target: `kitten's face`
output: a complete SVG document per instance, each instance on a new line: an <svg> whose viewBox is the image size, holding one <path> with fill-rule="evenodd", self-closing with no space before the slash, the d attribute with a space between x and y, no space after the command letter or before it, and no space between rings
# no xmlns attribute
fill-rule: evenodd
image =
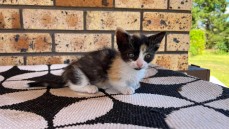
<svg viewBox="0 0 229 129"><path fill-rule="evenodd" d="M117 29L116 33L118 48L121 54L122 59L132 68L136 70L138 70L147 68L148 64L154 59L154 56L159 47L162 40L164 38L165 32L162 32L155 35L149 36L148 37L144 35L136 36L138 35L131 35L121 29Z"/></svg>

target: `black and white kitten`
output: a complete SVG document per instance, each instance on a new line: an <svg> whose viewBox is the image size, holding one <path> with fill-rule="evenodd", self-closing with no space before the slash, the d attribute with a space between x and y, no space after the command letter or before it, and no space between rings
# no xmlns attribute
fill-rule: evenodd
<svg viewBox="0 0 229 129"><path fill-rule="evenodd" d="M116 30L117 43L119 51L107 48L101 50L90 52L78 60L72 63L66 67L62 75L63 82L57 87L62 87L67 86L71 89L78 92L94 93L98 92L98 88L107 88L111 87L117 90L123 94L133 94L138 87L140 86L139 82L144 76L149 63L154 59L155 54L158 49L163 38L164 38L165 32L162 32L155 35L150 36L140 35L133 35L129 34L125 31L120 28ZM46 82L34 82L30 83L30 87L39 86L43 85L44 86L52 87L56 87L55 84Z"/></svg>

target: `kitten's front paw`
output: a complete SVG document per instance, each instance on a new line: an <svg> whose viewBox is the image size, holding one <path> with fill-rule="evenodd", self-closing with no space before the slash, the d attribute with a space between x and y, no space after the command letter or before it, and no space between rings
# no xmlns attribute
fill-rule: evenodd
<svg viewBox="0 0 229 129"><path fill-rule="evenodd" d="M130 95L135 93L135 89L131 87L127 87L123 88L123 90L121 92L121 93L126 95Z"/></svg>
<svg viewBox="0 0 229 129"><path fill-rule="evenodd" d="M95 85L91 85L87 87L87 93L94 93L98 92L98 87L94 86Z"/></svg>
<svg viewBox="0 0 229 129"><path fill-rule="evenodd" d="M138 83L133 87L136 89L140 88L140 83Z"/></svg>

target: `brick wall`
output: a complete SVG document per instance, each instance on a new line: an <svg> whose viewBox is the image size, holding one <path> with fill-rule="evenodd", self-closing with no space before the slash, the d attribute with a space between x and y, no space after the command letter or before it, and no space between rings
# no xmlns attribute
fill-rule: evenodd
<svg viewBox="0 0 229 129"><path fill-rule="evenodd" d="M165 67L175 70L183 70L187 68L188 63L187 63L189 43L189 32L191 25L191 0L0 0L0 65L24 65L43 64L64 63L68 63L80 57L85 52L95 50L104 46L116 48L114 31L118 26L123 28L132 33L141 32L145 34L154 34L160 31L167 31L167 35L164 39L157 56L154 62Z"/></svg>

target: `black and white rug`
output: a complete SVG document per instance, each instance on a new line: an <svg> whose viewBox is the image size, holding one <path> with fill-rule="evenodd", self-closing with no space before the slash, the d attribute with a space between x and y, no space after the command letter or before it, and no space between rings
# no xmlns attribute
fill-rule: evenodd
<svg viewBox="0 0 229 129"><path fill-rule="evenodd" d="M59 81L59 76L62 70L65 65L38 65L34 66L0 66L0 128L18 129L55 128L71 128L106 129L110 128L119 129L134 129L157 128L165 129L169 128L178 129L229 129L229 89L192 77L186 75L181 73L168 70L155 66L150 67L145 78L141 83L141 87L137 89L135 94L131 95L122 95L111 89L103 90L96 94L86 94L74 92L67 88L54 89L38 88L27 88L27 83L37 80L54 80Z"/></svg>

